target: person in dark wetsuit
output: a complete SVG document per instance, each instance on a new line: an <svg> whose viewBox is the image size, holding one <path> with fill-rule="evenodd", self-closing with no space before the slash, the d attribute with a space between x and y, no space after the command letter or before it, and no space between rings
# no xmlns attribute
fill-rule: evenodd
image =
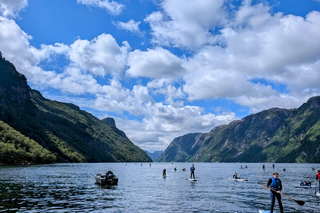
<svg viewBox="0 0 320 213"><path fill-rule="evenodd" d="M164 168L163 171L163 176L166 176L166 168Z"/></svg>
<svg viewBox="0 0 320 213"><path fill-rule="evenodd" d="M279 174L276 172L274 172L273 175L274 176L270 178L267 184L267 186L277 191L270 190L271 205L270 208L271 213L273 213L273 210L275 202L275 197L277 198L279 206L281 213L283 213L283 207L281 199L280 191L282 190L282 184L280 179L278 178Z"/></svg>
<svg viewBox="0 0 320 213"><path fill-rule="evenodd" d="M191 180L193 175L193 179L195 179L195 175L194 174L195 168L193 163L192 166L190 169L191 175L190 173L190 178Z"/></svg>
<svg viewBox="0 0 320 213"><path fill-rule="evenodd" d="M237 174L236 172L233 176L233 179L239 179L239 176L238 178Z"/></svg>

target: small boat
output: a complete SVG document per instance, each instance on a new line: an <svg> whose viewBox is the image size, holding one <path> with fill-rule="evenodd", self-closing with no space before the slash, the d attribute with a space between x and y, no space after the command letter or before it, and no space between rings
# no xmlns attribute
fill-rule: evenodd
<svg viewBox="0 0 320 213"><path fill-rule="evenodd" d="M95 180L97 184L106 185L117 185L118 183L118 178L110 171L109 171L105 174L96 174L95 176Z"/></svg>

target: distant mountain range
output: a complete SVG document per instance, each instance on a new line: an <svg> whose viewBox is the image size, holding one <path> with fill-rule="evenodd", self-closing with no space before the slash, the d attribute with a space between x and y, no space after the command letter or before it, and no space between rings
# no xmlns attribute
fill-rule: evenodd
<svg viewBox="0 0 320 213"><path fill-rule="evenodd" d="M155 161L166 162L176 161L181 162L187 161L192 162L289 162L301 162L320 163L320 96L310 98L310 99L297 109L284 109L274 108L250 115L240 120L234 121L227 125L217 126L208 133L200 133L188 134L174 139L167 148Z"/></svg>
<svg viewBox="0 0 320 213"><path fill-rule="evenodd" d="M76 105L54 101L45 98L37 91L30 88L27 83L25 76L17 72L14 66L8 61L4 59L0 52L0 122L0 154L0 163L13 164L43 163L66 162L127 162L131 161L140 162L148 162L152 160L145 152L136 146L126 137L125 133L117 128L113 118L108 118L100 120L89 113L79 109Z"/></svg>
<svg viewBox="0 0 320 213"><path fill-rule="evenodd" d="M153 160L163 153L163 151L158 151L150 152L146 150L144 150L152 160Z"/></svg>

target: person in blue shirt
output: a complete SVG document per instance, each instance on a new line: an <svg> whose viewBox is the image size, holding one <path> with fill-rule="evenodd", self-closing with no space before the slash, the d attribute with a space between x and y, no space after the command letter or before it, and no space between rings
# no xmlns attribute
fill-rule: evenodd
<svg viewBox="0 0 320 213"><path fill-rule="evenodd" d="M195 168L193 163L192 166L190 169L191 175L190 173L190 178L191 180L193 175L193 179L195 179L195 175L194 174Z"/></svg>
<svg viewBox="0 0 320 213"><path fill-rule="evenodd" d="M279 174L276 172L274 172L273 175L274 176L270 178L267 184L267 186L271 188L273 190L270 190L271 205L270 208L271 213L273 213L273 210L275 202L275 198L277 198L279 206L281 213L283 213L283 206L282 204L280 191L282 190L282 184L280 179L278 178Z"/></svg>

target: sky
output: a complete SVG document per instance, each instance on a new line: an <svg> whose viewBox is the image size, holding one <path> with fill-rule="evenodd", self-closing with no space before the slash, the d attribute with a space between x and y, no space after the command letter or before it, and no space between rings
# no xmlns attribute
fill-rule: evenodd
<svg viewBox="0 0 320 213"><path fill-rule="evenodd" d="M0 0L0 50L5 58L13 63L18 71L26 76L30 87L41 92L45 98L73 104L101 119L108 117L114 117L118 128L124 131L133 143L143 149L151 152L165 149L174 138L190 133L205 133L220 125L227 124L251 114L274 107L291 109L297 108L311 97L320 95L320 0L124 0L120 1L98 0Z"/></svg>

